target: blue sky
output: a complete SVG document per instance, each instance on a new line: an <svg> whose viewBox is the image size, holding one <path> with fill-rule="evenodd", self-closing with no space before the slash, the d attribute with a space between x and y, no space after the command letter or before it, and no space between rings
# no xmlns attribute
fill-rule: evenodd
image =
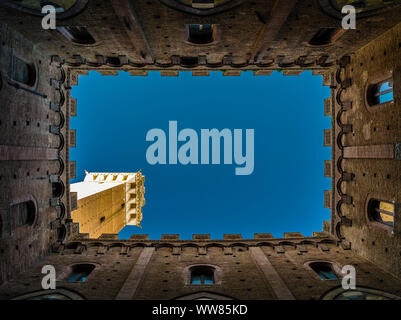
<svg viewBox="0 0 401 320"><path fill-rule="evenodd" d="M323 99L330 95L329 89L322 86L322 77L305 72L299 76L284 76L276 71L270 76L253 76L253 72L244 72L238 77L224 77L221 72L211 72L210 77L193 77L191 72L180 72L179 77L161 77L160 72L150 72L147 77L132 76L122 71L118 76L102 76L96 72L90 72L88 76L79 76L79 85L72 90L72 96L78 99L77 117L71 119L71 128L77 129L77 148L71 149L70 158L77 161L77 179L70 182L83 181L84 170L100 172L137 172L140 168L145 176L146 204L143 208L142 229L135 227L125 227L120 233L120 239L126 239L132 234L149 234L150 239L160 239L161 234L180 234L180 239L191 239L193 233L210 234L213 239L222 238L224 233L241 233L244 238L252 238L254 233L271 233L277 237L282 237L284 232L300 232L307 236L322 229L322 221L330 219L330 211L323 207L323 190L330 189L330 179L324 177L324 160L331 159L330 148L323 147L323 129L330 128L330 118L323 116ZM244 177L235 175L235 165L149 165L146 160L146 150L152 143L145 140L148 131L154 128L162 128L168 135L168 123L172 120L178 121L178 129L191 128L200 133L200 129L255 129L255 165L253 173Z"/></svg>

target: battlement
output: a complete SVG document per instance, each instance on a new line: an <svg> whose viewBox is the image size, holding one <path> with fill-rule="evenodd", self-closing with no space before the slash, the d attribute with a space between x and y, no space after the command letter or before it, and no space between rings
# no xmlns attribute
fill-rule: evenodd
<svg viewBox="0 0 401 320"><path fill-rule="evenodd" d="M135 234L131 235L129 239L119 239L117 234L110 234L104 233L98 238L89 238L88 234L79 233L76 237L76 240L82 239L95 240L93 239L105 240L134 241L227 241L246 240L244 241L253 240L273 240L296 239L302 239L319 238L330 237L329 233L325 231L312 232L312 236L305 236L299 232L285 232L282 237L275 237L270 233L254 233L253 238L243 238L241 234L224 234L223 239L212 239L210 234L193 234L191 239L180 239L180 234L162 234L159 239L149 239L149 234Z"/></svg>

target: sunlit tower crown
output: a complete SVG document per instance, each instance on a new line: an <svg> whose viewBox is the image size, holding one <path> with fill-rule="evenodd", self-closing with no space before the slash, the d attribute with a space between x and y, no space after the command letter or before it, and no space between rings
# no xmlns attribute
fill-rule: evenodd
<svg viewBox="0 0 401 320"><path fill-rule="evenodd" d="M144 184L145 178L140 171L136 173L99 173L95 172L89 173L85 171L85 178L83 182L71 184L71 192L76 192L78 201L77 209L72 211L71 215L74 222L79 223L79 227L80 233L88 233L90 238L97 238L104 234L111 234L120 232L122 228L127 225L141 227L140 223L142 220L142 208L145 204L145 189Z"/></svg>

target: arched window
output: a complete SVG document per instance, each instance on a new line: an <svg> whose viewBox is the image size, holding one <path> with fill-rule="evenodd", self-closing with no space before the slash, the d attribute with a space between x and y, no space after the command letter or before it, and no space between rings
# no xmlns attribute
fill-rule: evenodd
<svg viewBox="0 0 401 320"><path fill-rule="evenodd" d="M327 293L321 300L400 300L401 298L392 294L379 290L360 287L357 287L356 290L344 290L341 286Z"/></svg>
<svg viewBox="0 0 401 320"><path fill-rule="evenodd" d="M61 27L57 27L57 29L61 34L74 43L88 45L95 44L96 42L92 35L89 32L86 27L78 26L59 26Z"/></svg>
<svg viewBox="0 0 401 320"><path fill-rule="evenodd" d="M12 61L11 76L12 80L31 87L35 85L36 79L36 70L34 65L30 64L19 58L15 56L13 56Z"/></svg>
<svg viewBox="0 0 401 320"><path fill-rule="evenodd" d="M323 280L334 280L338 279L337 273L334 270L332 263L328 262L313 262L309 264L309 267Z"/></svg>
<svg viewBox="0 0 401 320"><path fill-rule="evenodd" d="M309 42L309 45L314 46L326 46L332 44L336 41L344 34L345 30L340 28L320 28L317 32Z"/></svg>
<svg viewBox="0 0 401 320"><path fill-rule="evenodd" d="M32 200L28 200L30 201L27 201L11 205L10 211L11 210L12 219L14 220L14 224L16 228L24 226L30 226L34 223L36 215L36 208L35 204Z"/></svg>
<svg viewBox="0 0 401 320"><path fill-rule="evenodd" d="M91 264L77 264L72 266L71 265L71 270L65 279L66 281L71 282L84 282L92 271L95 269L95 265Z"/></svg>
<svg viewBox="0 0 401 320"><path fill-rule="evenodd" d="M190 269L191 275L191 284L198 285L211 285L215 283L214 276L214 268L207 266L195 266L197 267L193 267Z"/></svg>
<svg viewBox="0 0 401 320"><path fill-rule="evenodd" d="M46 290L38 291L26 294L14 298L11 300L83 300L84 298L80 295L72 291L66 289L60 288L61 289L50 290Z"/></svg>
<svg viewBox="0 0 401 320"><path fill-rule="evenodd" d="M371 199L368 204L368 209L367 207L369 220L372 221L380 223L387 226L393 227L394 223L394 215L395 207L394 203L379 200L375 199Z"/></svg>
<svg viewBox="0 0 401 320"><path fill-rule="evenodd" d="M161 2L170 7L190 14L204 16L210 15L223 12L238 6L247 0L160 0Z"/></svg>
<svg viewBox="0 0 401 320"><path fill-rule="evenodd" d="M42 8L45 6L50 5L54 7L57 14L57 19L60 20L68 18L73 16L79 13L87 6L88 0L54 0L50 1L32 0L2 0L0 3L4 5L26 13L38 16L44 16L48 12L42 13Z"/></svg>
<svg viewBox="0 0 401 320"><path fill-rule="evenodd" d="M211 24L188 24L186 25L187 31L187 41L194 44L207 44L211 43L216 40L215 39L216 29L215 25Z"/></svg>
<svg viewBox="0 0 401 320"><path fill-rule="evenodd" d="M352 5L356 9L357 17L361 18L379 14L392 9L390 8L395 7L400 4L398 1L390 0L387 1L383 0L319 0L319 4L322 10L331 16L340 19L344 18L341 11L344 6L348 5Z"/></svg>
<svg viewBox="0 0 401 320"><path fill-rule="evenodd" d="M62 13L68 10L74 6L77 1L78 0L63 0L43 1L21 0L12 0L7 2L15 3L20 7L31 10L37 11L38 13L41 12L42 8L43 7L47 5L51 5L55 8L57 13Z"/></svg>
<svg viewBox="0 0 401 320"><path fill-rule="evenodd" d="M232 300L235 298L216 293L203 291L198 292L184 295L179 297L176 297L175 300Z"/></svg>
<svg viewBox="0 0 401 320"><path fill-rule="evenodd" d="M384 103L393 101L394 97L393 96L393 80L394 79L390 78L380 82L369 85L367 91L367 100L368 104L372 107L377 106Z"/></svg>
<svg viewBox="0 0 401 320"><path fill-rule="evenodd" d="M357 0L359 1L351 0L331 0L335 8L339 11L346 5L351 5L355 8L357 13L367 12L369 11L381 9L385 7L386 5L391 4L392 0L388 1L384 0L383 1L371 0ZM384 2L388 2L387 4Z"/></svg>

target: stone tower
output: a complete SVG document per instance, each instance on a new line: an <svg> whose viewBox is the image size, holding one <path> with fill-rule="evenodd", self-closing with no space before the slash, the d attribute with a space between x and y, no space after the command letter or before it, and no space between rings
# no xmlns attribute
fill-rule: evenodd
<svg viewBox="0 0 401 320"><path fill-rule="evenodd" d="M140 223L142 219L142 208L145 204L145 200L144 195L145 191L144 182L145 178L140 172L136 173L87 173L83 182L74 183L70 185L71 196L77 198L77 209L72 208L71 216L74 222L79 223L79 227L80 233L88 233L90 238L97 238L104 233L114 234L119 232L124 226L128 225L141 227Z"/></svg>

